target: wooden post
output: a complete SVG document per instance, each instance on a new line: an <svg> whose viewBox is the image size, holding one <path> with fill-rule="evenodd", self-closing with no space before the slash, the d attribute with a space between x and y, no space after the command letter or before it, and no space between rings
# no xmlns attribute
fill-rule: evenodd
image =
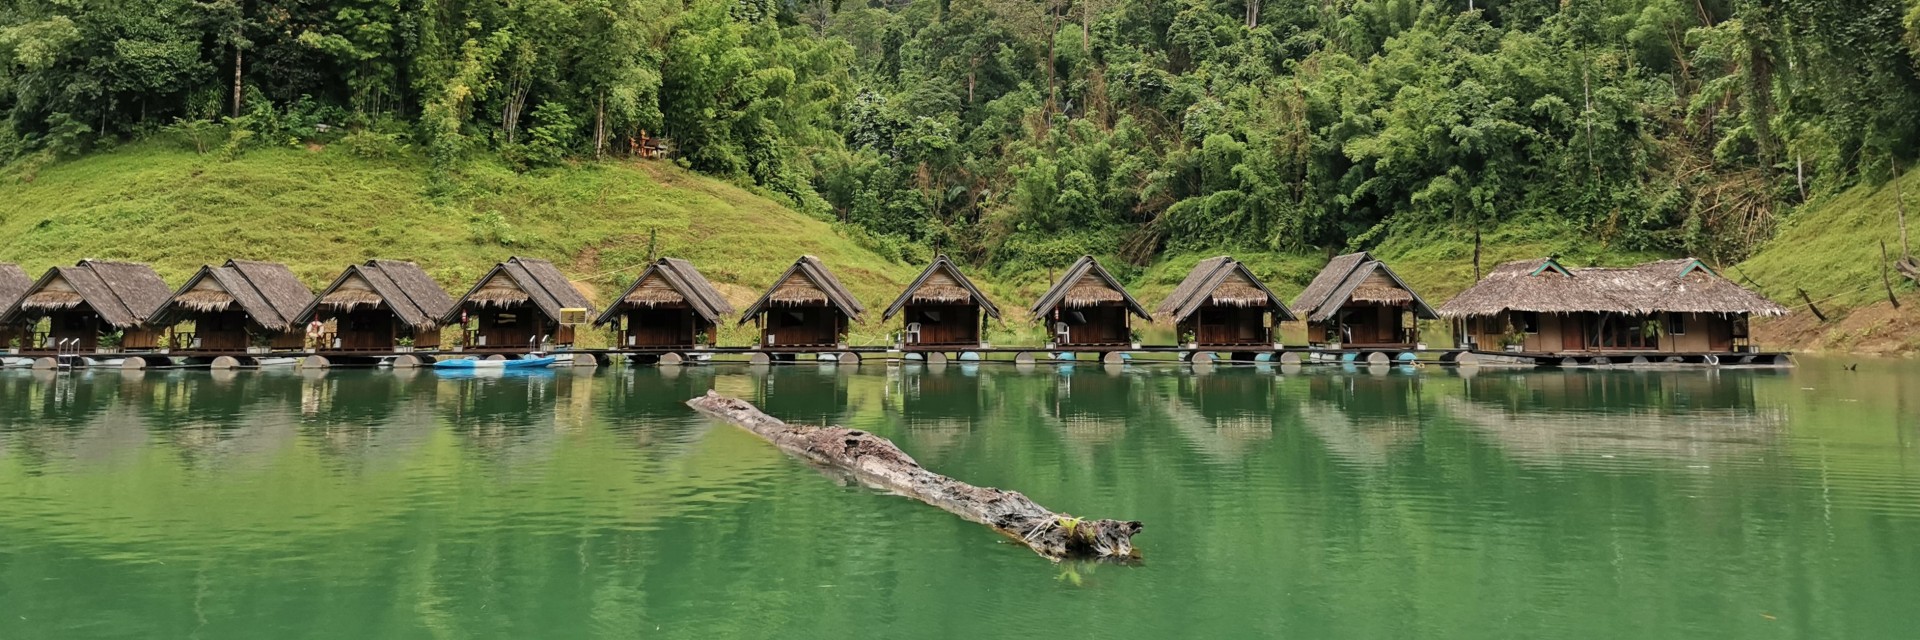
<svg viewBox="0 0 1920 640"><path fill-rule="evenodd" d="M1883 239L1880 243L1880 245L1883 260L1882 265L1882 274L1883 282L1889 303L1896 309L1900 308L1900 304L1891 285L1888 262L1890 262L1886 245Z"/></svg>
<svg viewBox="0 0 1920 640"><path fill-rule="evenodd" d="M1828 319L1815 305L1806 291L1802 288L1797 288L1797 292L1806 304L1811 312L1822 322L1826 322Z"/></svg>

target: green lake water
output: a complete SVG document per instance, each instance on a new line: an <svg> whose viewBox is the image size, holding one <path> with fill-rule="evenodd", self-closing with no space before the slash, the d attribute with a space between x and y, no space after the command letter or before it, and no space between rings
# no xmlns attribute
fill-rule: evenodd
<svg viewBox="0 0 1920 640"><path fill-rule="evenodd" d="M1176 638L1920 638L1920 363L1806 359L1792 371L1573 372L1221 367L1203 374L1176 367L945 367L607 369L499 378L448 378L426 371L77 373L0 372L0 638ZM746 397L787 420L838 423L887 435L927 467L975 484L1019 490L1056 511L1145 521L1139 566L1049 562L979 526L911 500L843 485L740 430L695 416L681 402L709 389Z"/></svg>

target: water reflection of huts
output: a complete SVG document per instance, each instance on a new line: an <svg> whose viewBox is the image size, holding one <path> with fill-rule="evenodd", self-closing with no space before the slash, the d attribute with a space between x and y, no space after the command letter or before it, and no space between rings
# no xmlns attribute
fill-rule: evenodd
<svg viewBox="0 0 1920 640"><path fill-rule="evenodd" d="M1273 440L1274 423L1283 415L1292 413L1294 408L1280 402L1276 386L1284 383L1282 378L1244 368L1228 368L1212 372L1173 376L1171 387L1159 400L1166 414L1167 422L1196 450L1217 462L1230 462L1242 459L1257 445Z"/></svg>
<svg viewBox="0 0 1920 640"><path fill-rule="evenodd" d="M1788 417L1784 407L1761 406L1754 396L1754 375L1723 375L1711 371L1661 372L1516 373L1476 376L1463 380L1463 392L1446 396L1440 406L1448 416L1488 438L1517 459L1551 465L1610 456L1651 457L1686 460L1743 456L1771 451L1784 439Z"/></svg>
<svg viewBox="0 0 1920 640"><path fill-rule="evenodd" d="M1422 381L1418 376L1375 375L1354 372L1306 376L1308 401L1300 409L1302 424L1337 457L1347 461L1370 465L1384 465L1395 449L1416 445L1420 439L1421 419L1424 413Z"/></svg>

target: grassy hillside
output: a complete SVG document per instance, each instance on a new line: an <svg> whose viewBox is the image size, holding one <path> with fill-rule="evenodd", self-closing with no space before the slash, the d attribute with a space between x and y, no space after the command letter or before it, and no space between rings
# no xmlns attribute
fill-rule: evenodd
<svg viewBox="0 0 1920 640"><path fill-rule="evenodd" d="M201 265L235 257L286 262L314 288L322 287L347 264L375 257L415 260L457 295L495 263L515 254L552 259L598 302L616 295L644 267L651 238L658 254L691 258L742 307L802 253L818 255L877 313L917 272L916 267L885 258L836 232L831 224L803 215L737 187L659 162L593 164L519 174L489 163L469 166L456 194L429 198L424 166L414 161L368 161L331 150L268 149L250 152L231 162L151 143L58 164L26 177L10 175L0 194L0 261L19 262L31 273L86 257L151 262L170 283L179 283Z"/></svg>
<svg viewBox="0 0 1920 640"><path fill-rule="evenodd" d="M649 253L691 258L742 308L803 252L822 257L868 306L872 316L852 337L858 343L881 343L890 332L877 316L920 268L874 249L834 227L731 184L654 161L592 163L520 174L484 161L465 168L455 193L430 196L424 165L414 158L373 162L333 150L265 149L228 161L158 143L141 144L0 178L0 261L20 262L31 273L86 257L148 262L176 284L199 266L233 257L287 262L310 286L321 287L345 265L374 257L415 260L456 294L496 262L515 254L552 259L598 303L616 295L642 268ZM1760 254L1727 272L1749 278L1776 300L1793 301L1804 287L1835 321L1823 325L1805 313L1761 327L1762 339L1771 345L1885 352L1920 351L1912 305L1897 311L1886 304L1879 278L1879 240L1898 252L1893 186L1856 189L1799 211ZM1396 233L1375 251L1437 306L1471 284L1473 243L1470 235ZM1557 255L1570 264L1623 264L1663 257L1611 250L1575 229L1535 223L1496 229L1483 237L1483 270L1508 260ZM1044 339L1024 318L1024 306L1047 285L1046 273L988 275L979 268L970 273L1010 316L990 337L1003 343ZM1325 254L1234 252L1290 302L1325 262ZM1154 307L1207 252L1181 252L1139 269L1116 264L1141 302ZM1907 177L1910 203L1920 202L1920 178ZM1152 340L1171 340L1171 328L1148 329ZM746 332L732 331L722 340L743 344ZM1909 283L1896 284L1904 295L1916 298Z"/></svg>
<svg viewBox="0 0 1920 640"><path fill-rule="evenodd" d="M1894 183L1861 186L1799 210L1758 254L1730 271L1729 276L1747 278L1769 296L1794 308L1794 315L1758 326L1761 339L1771 344L1807 349L1891 354L1920 352L1920 297L1897 272L1891 275L1896 295L1903 300L1899 310L1889 304L1881 273L1881 242L1895 258L1900 252L1896 191L1904 191L1908 208L1910 242L1920 251L1920 187L1920 177L1908 173L1897 188ZM1823 324L1807 311L1797 290L1804 289L1830 321Z"/></svg>

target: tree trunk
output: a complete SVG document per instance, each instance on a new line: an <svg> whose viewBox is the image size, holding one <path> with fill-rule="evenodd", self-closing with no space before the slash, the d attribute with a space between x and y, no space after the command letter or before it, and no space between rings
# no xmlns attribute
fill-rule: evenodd
<svg viewBox="0 0 1920 640"><path fill-rule="evenodd" d="M515 143L517 136L518 122L523 113L526 100L528 96L530 83L524 83L518 80L511 80L508 89L509 98L503 108L502 127L506 135L506 142L510 144Z"/></svg>
<svg viewBox="0 0 1920 640"><path fill-rule="evenodd" d="M1047 93L1043 113L1049 121L1055 110L1056 54L1055 49L1057 30L1057 23L1055 0L1048 0L1047 11Z"/></svg>
<svg viewBox="0 0 1920 640"><path fill-rule="evenodd" d="M606 118L606 99L603 91L595 100L596 110L594 133L594 149L596 158L603 158L605 145L607 137Z"/></svg>
<svg viewBox="0 0 1920 640"><path fill-rule="evenodd" d="M916 499L995 530L1053 560L1084 557L1129 560L1139 557L1130 540L1143 527L1138 521L1086 520L1047 510L1018 492L973 486L925 469L888 440L863 431L842 428L790 425L765 414L750 403L711 392L688 401L689 406L760 435L790 455L850 476L866 485Z"/></svg>
<svg viewBox="0 0 1920 640"><path fill-rule="evenodd" d="M232 117L238 118L241 114L243 87L242 73L243 63L243 51L237 42L239 33L236 33L236 43L234 47L234 55L232 93Z"/></svg>

